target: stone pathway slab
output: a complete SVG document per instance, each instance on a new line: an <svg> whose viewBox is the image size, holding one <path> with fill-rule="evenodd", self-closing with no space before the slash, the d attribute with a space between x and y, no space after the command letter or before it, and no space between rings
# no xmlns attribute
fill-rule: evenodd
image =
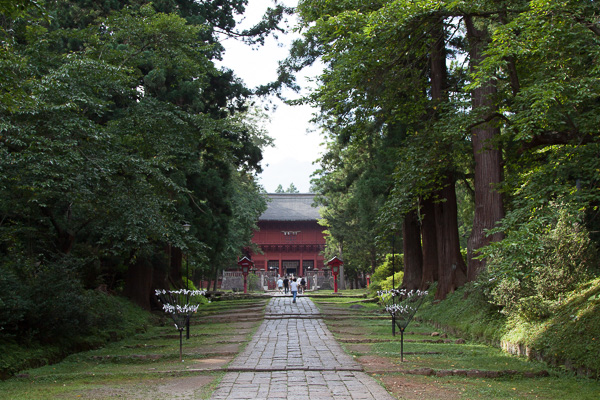
<svg viewBox="0 0 600 400"><path fill-rule="evenodd" d="M362 366L344 352L322 320L318 309L308 297L299 297L294 305L290 297L276 296L268 303L265 315L265 319L247 347L227 368L228 372L210 399L240 399L301 400L393 400L392 396L372 378L363 372Z"/></svg>

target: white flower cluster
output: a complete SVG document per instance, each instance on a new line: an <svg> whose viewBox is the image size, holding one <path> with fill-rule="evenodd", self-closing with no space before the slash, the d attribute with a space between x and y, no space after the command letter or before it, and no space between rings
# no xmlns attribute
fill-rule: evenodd
<svg viewBox="0 0 600 400"><path fill-rule="evenodd" d="M397 296L410 298L411 297L416 295L417 296L426 296L428 293L428 291L424 291L416 290L407 291L406 289L393 289L389 290L383 290L376 292L379 297L389 294L393 297Z"/></svg>
<svg viewBox="0 0 600 400"><path fill-rule="evenodd" d="M407 305L395 304L391 305L388 305L385 307L386 311L390 313L392 315L396 315L409 314L416 311L415 308L411 307Z"/></svg>
<svg viewBox="0 0 600 400"><path fill-rule="evenodd" d="M187 304L183 306L178 305L164 304L163 306L163 310L168 313L174 314L177 313L194 313L198 311L199 305L189 305Z"/></svg>
<svg viewBox="0 0 600 400"><path fill-rule="evenodd" d="M197 312L200 305L198 304L194 305L188 304L181 305L176 303L187 303L190 297L205 295L207 291L195 290L189 290L185 289L175 290L156 289L155 294L163 305L163 309L165 312L173 315L178 314L189 314Z"/></svg>
<svg viewBox="0 0 600 400"><path fill-rule="evenodd" d="M203 290L192 290L184 289L174 290L156 289L155 292L156 296L164 295L169 294L175 294L179 295L181 294L185 295L196 296L205 295L207 291Z"/></svg>

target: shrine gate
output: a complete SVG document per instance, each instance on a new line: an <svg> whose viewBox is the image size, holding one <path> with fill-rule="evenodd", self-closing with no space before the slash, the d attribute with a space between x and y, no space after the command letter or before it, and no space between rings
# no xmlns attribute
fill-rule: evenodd
<svg viewBox="0 0 600 400"><path fill-rule="evenodd" d="M257 254L251 253L251 258L256 269L274 277L281 275L305 276L323 270L324 264L324 259L320 252L324 251L325 241L322 227L316 222L320 217L318 208L312 206L315 194L268 194L269 201L268 208L259 218L258 225L260 230L255 233L252 240L265 254Z"/></svg>

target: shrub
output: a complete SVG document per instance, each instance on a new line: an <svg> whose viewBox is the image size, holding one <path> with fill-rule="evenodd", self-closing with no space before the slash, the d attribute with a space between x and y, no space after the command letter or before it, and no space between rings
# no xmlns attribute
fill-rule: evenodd
<svg viewBox="0 0 600 400"><path fill-rule="evenodd" d="M17 333L25 317L27 310L31 308L31 303L22 284L13 273L4 265L0 265L0 335L12 335Z"/></svg>
<svg viewBox="0 0 600 400"><path fill-rule="evenodd" d="M12 337L21 344L38 341L44 344L54 344L75 347L86 341L85 336L94 337L94 341L107 339L109 330L118 331L123 321L133 320L142 327L146 323L139 317L131 318L140 312L131 310L134 306L126 300L95 290L85 289L79 278L77 259L64 258L58 261L33 267L21 266L20 270L21 280L10 266L3 265L0 271L0 334L8 338Z"/></svg>
<svg viewBox="0 0 600 400"><path fill-rule="evenodd" d="M534 321L547 319L551 316L557 305L557 303L546 299L540 295L536 295L519 299L518 304L518 309L517 311L520 317L528 321Z"/></svg>
<svg viewBox="0 0 600 400"><path fill-rule="evenodd" d="M399 271L403 271L403 254L396 254L394 260L392 260L392 254L387 254L384 263L376 268L375 271L371 277L370 291L375 293L379 290L391 289L391 278L393 268L396 272L397 275ZM382 287L383 283L389 278L390 282L388 287ZM402 274L399 281L397 279L396 284L399 285L402 281L403 274Z"/></svg>
<svg viewBox="0 0 600 400"><path fill-rule="evenodd" d="M389 290L395 288L393 287L398 288L402 284L404 272L402 271L398 272L395 273L393 277L391 276L387 277L385 280L381 281L381 289L384 290Z"/></svg>
<svg viewBox="0 0 600 400"><path fill-rule="evenodd" d="M504 240L492 244L484 249L482 253L487 259L487 272L480 276L479 285L488 295L491 302L504 308L505 313L516 312L525 317L536 319L547 317L552 308L552 302L559 301L564 294L572 290L579 284L588 280L598 273L597 249L590 239L589 233L582 221L583 213L571 206L562 203L552 202L536 210L536 215L526 222L513 225L513 229L505 229L506 235ZM510 215L507 226L511 225Z"/></svg>
<svg viewBox="0 0 600 400"><path fill-rule="evenodd" d="M188 279L184 276L182 276L183 287L190 290L198 290L191 279Z"/></svg>
<svg viewBox="0 0 600 400"><path fill-rule="evenodd" d="M89 310L91 306L90 298L86 294L82 284L75 272L68 263L62 263L58 262L39 268L30 283L29 288L29 295L33 305L27 310L25 328L46 343L50 343L88 332L90 327L90 315Z"/></svg>
<svg viewBox="0 0 600 400"><path fill-rule="evenodd" d="M260 278L257 274L252 273L248 275L247 280L248 290L253 291L263 291L263 286L262 288Z"/></svg>

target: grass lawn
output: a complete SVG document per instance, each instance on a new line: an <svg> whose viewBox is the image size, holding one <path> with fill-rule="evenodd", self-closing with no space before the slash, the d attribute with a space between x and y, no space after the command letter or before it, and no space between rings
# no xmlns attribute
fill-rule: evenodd
<svg viewBox="0 0 600 400"><path fill-rule="evenodd" d="M29 370L23 371L16 377L0 382L0 399L107 399L116 397L134 399L192 398L204 399L208 398L224 374L220 369L228 363L246 345L260 323L267 299L247 299L217 301L203 306L192 320L189 340L183 336L183 363L179 357L179 334L169 318L165 317L160 325L151 327L146 332L134 335L96 350L73 354L59 363Z"/></svg>
<svg viewBox="0 0 600 400"><path fill-rule="evenodd" d="M544 363L528 360L524 357L512 356L495 347L456 337L425 323L410 322L404 335L404 362L401 361L399 328L396 336L392 336L391 317L376 303L358 303L355 298L342 296L335 298L313 298L320 309L329 328L350 354L363 364L366 371L381 381L388 390L401 399L560 399L595 400L600 398L600 382L592 379L578 378L560 368L553 368ZM439 372L450 372L455 370L468 371L475 376L436 376ZM475 375L486 371L508 372L502 376L490 378ZM435 375L428 376L414 375L430 368Z"/></svg>

